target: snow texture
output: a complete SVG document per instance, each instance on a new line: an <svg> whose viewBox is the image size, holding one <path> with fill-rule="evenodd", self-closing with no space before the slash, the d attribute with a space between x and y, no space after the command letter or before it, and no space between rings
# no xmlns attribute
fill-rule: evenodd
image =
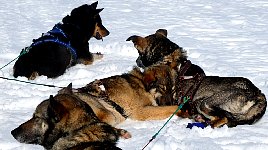
<svg viewBox="0 0 268 150"><path fill-rule="evenodd" d="M268 0L223 0L219 1L205 0L141 0L137 1L129 0L99 0L98 8L106 8L100 13L104 24L110 32L109 36L104 38L103 42L93 39L89 41L90 51L95 52L101 52L105 57L89 66L77 65L67 70L65 74L55 79L48 79L44 76L39 77L33 82L51 84L58 86L67 86L71 81L74 87L81 87L94 80L124 73L132 69L138 54L132 43L125 40L130 36L135 35L146 36L153 33L160 28L168 29L168 38L186 49L190 60L204 69L207 75L226 76L242 76L248 78L268 97ZM86 3L90 4L95 1L79 0L0 0L0 68L18 56L22 48L31 44L32 39L37 38L43 33L48 31L74 8ZM232 128L225 127L214 129L208 127L204 129L195 127L191 129L185 127L192 120L174 117L152 142L144 150L268 150L268 118L267 111L262 119L254 125L243 125ZM31 150L44 149L40 146L18 143L9 132L30 118L36 106L52 94L56 94L59 89L55 88L33 85L0 79L0 150ZM162 126L166 120L148 121L128 120L118 126L131 132L133 138L125 140L120 139L118 146L125 150L141 150L151 138ZM0 76L11 78L14 62L0 70ZM19 77L18 79L27 81L26 77Z"/></svg>

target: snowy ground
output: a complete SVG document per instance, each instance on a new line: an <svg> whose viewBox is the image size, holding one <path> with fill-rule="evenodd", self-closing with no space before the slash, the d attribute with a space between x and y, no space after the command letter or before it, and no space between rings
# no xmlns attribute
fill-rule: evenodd
<svg viewBox="0 0 268 150"><path fill-rule="evenodd" d="M101 14L104 24L111 33L103 42L92 39L89 43L92 52L100 51L105 54L104 58L90 66L78 65L66 71L64 75L55 79L48 79L44 77L39 77L34 81L38 83L53 84L59 86L65 86L72 82L75 88L83 86L92 80L126 72L132 68L138 55L132 43L124 41L133 34L144 36L154 33L159 28L167 28L169 39L188 50L189 59L203 68L207 75L232 76L242 76L248 78L268 96L268 0L224 0L220 1L200 0L141 0L137 1L129 0L99 0L99 7L105 8ZM0 67L17 57L21 49L30 44L32 39L37 38L44 32L49 30L74 8L85 3L90 3L94 1L82 0L11 0L0 0ZM168 125L162 130L158 136L146 149L159 150L268 150L268 118L267 111L263 118L254 125L246 125L233 128L222 127L218 129L204 128L206 129L195 128L191 130L185 127L191 120L174 117ZM30 150L43 149L43 147L18 143L11 135L10 131L30 118L36 106L51 94L55 94L60 89L32 85L10 81L0 79L0 150ZM140 122L133 120L128 120L119 127L126 129L132 133L133 137L127 140L120 140L118 146L125 150L140 150L162 126L166 120ZM13 63L0 71L0 76L12 78ZM19 80L27 80L20 76Z"/></svg>

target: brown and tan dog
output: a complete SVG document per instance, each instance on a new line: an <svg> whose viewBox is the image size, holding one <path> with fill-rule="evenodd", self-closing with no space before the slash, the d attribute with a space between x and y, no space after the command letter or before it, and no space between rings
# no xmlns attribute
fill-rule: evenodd
<svg viewBox="0 0 268 150"><path fill-rule="evenodd" d="M206 122L213 127L218 127L226 124L230 127L246 124L252 124L260 119L266 111L267 103L265 96L250 80L242 77L229 77L207 76L198 75L186 76L181 73L181 53L180 48L166 38L165 34L157 33L144 38L136 36L131 36L128 40L132 40L135 46L138 50L143 59L142 62L149 62L148 67L145 68L143 75L145 86L150 93L153 94L159 105L170 105L181 104L184 97L188 97L191 99L185 105L181 111L179 111L178 115L184 117L193 118L198 121L202 122Z"/></svg>
<svg viewBox="0 0 268 150"><path fill-rule="evenodd" d="M92 82L81 88L74 90L73 94L79 96L82 100L87 102L91 106L98 117L103 121L109 124L114 125L119 124L127 118L143 121L148 120L156 120L168 118L172 114L176 111L177 106L159 106L156 104L154 94L150 93L145 87L146 83L144 83L144 74L139 68L135 68L128 73L122 75L118 75L102 79L96 80ZM88 98L88 95L94 95L99 100L93 100ZM102 109L93 109L97 106L102 106Z"/></svg>
<svg viewBox="0 0 268 150"><path fill-rule="evenodd" d="M188 64L186 52L183 48L174 43L167 38L167 30L163 29L158 29L155 34L152 34L148 36L144 37L139 36L135 35L131 36L127 39L127 41L131 41L133 42L136 49L138 50L139 56L136 61L136 62L138 66L143 68L148 67L152 65L159 64L167 64L171 66L172 67L182 67L180 68L187 67L186 71L181 73L187 76L192 76L197 74L201 75L205 75L205 73L203 69L197 65L193 64Z"/></svg>
<svg viewBox="0 0 268 150"><path fill-rule="evenodd" d="M197 65L193 64L187 59L186 52L183 48L174 43L167 38L167 30L163 29L158 29L155 33L145 37L138 36L134 35L129 37L126 41L131 41L134 43L134 47L138 50L139 56L136 61L138 66L144 68L150 68L150 66L165 65L169 65L173 70L179 70L172 73L172 71L167 74L162 74L162 76L166 76L171 75L175 77L171 78L167 78L163 78L161 82L168 82L165 84L170 84L176 82L171 80L177 79L177 76L205 76L204 70ZM161 97L157 96L156 101L158 105L173 105L175 104L171 97ZM150 81L145 81L145 83L152 83L149 78L153 78L148 76L149 72L145 69L146 79ZM153 92L158 92L153 88L147 87ZM173 90L168 88L170 87L166 87L165 91L171 91ZM163 90L163 88L157 88L157 90ZM148 69L153 72L157 70ZM160 86L163 84L159 83L157 84ZM162 72L158 69L158 73Z"/></svg>
<svg viewBox="0 0 268 150"><path fill-rule="evenodd" d="M69 86L54 97L52 96L38 105L34 113L32 118L15 129L11 132L15 139L17 139L19 142L31 144L38 144L44 146L44 148L54 150L80 150L84 149L91 150L119 150L120 148L116 147L116 143L119 137L127 138L131 137L129 133L125 130L121 129L117 129L108 124L101 121L97 117L90 106L79 98L70 92L69 93L71 87ZM86 97L90 99L91 95ZM94 99L93 95L91 99Z"/></svg>

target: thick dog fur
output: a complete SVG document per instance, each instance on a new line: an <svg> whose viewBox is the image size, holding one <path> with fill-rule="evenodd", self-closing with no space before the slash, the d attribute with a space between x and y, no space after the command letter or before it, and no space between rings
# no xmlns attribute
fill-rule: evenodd
<svg viewBox="0 0 268 150"><path fill-rule="evenodd" d="M22 124L11 132L14 137L20 142L26 143L43 145L47 149L93 149L111 149L115 148L114 143L117 141L118 135L129 139L130 135L126 130L112 128L110 125L114 126L124 121L128 118L135 120L152 120L165 119L174 113L177 107L178 106L157 106L154 99L154 95L146 91L143 81L143 74L138 68L134 68L130 73L111 77L93 81L84 87L77 89L73 89L69 86L59 91L60 92L56 96L44 101L38 105L32 119Z"/></svg>
<svg viewBox="0 0 268 150"><path fill-rule="evenodd" d="M168 64L172 67L178 67L178 63L180 68L181 67L185 65L187 59L186 52L183 48L174 43L167 38L167 30L163 29L158 29L155 34L154 34L144 37L134 35L128 38L127 41L131 41L133 42L136 49L138 50L139 56L136 61L138 66L144 68L150 66L154 64L164 64L162 63ZM202 68L194 64L192 64L184 74L185 75L190 76L198 74L202 75L206 75ZM172 57L169 56L172 55Z"/></svg>
<svg viewBox="0 0 268 150"><path fill-rule="evenodd" d="M100 53L93 54L89 51L88 42L92 36L99 40L108 35L109 31L102 25L102 21L99 14L103 9L96 9L98 2L89 5L86 4L72 10L70 15L68 15L62 19L62 23L54 27L52 31L56 28L60 28L60 32L52 33L49 31L48 33L44 34L40 38L33 41L33 44L35 44L37 40L40 44L33 45L25 48L28 52L20 57L16 62L13 68L14 72L13 73L13 77L24 76L30 79L34 79L37 75L44 75L50 78L54 78L59 76L63 74L67 68L74 65L78 63L82 63L87 65L92 63L95 59L99 59L103 57ZM61 42L47 41L52 38ZM59 44L60 42L66 44ZM69 44L71 46L65 46ZM74 57L74 52L76 54ZM43 41L48 40L45 42Z"/></svg>
<svg viewBox="0 0 268 150"><path fill-rule="evenodd" d="M126 41L131 41L134 43L134 47L138 50L139 56L136 61L138 66L143 68L147 68L153 65L167 65L176 70L183 70L180 68L184 68L187 70L173 73L171 72L166 75L172 75L175 79L178 75L183 76L197 76L195 75L205 76L204 70L197 65L193 64L187 64L187 60L186 51L182 48L168 39L167 36L167 30L163 29L158 29L155 34L150 35L145 37L142 37L134 35L129 37ZM172 105L175 103L168 97L161 97L157 96L156 101L158 105ZM145 83L147 84L151 82L148 75L149 73L145 71L146 76ZM170 78L163 78L161 82L167 82L167 84L170 82L176 82L168 79ZM150 91L154 93L160 93L156 91L155 92L155 88L146 87L151 90ZM167 87L166 91L170 91L173 90ZM161 88L156 88L159 90L164 90ZM159 83L157 84L160 86L163 84ZM152 84L149 85L152 86Z"/></svg>
<svg viewBox="0 0 268 150"><path fill-rule="evenodd" d="M77 91L72 93L78 96L84 101L85 101L91 106L98 117L103 121L107 123L112 125L116 125L122 122L126 119L129 118L134 120L138 120L142 121L147 120L156 120L168 118L175 111L177 107L175 106L156 106L154 95L146 90L142 72L138 68L134 68L133 70L128 73L122 75L118 75L102 79L96 80L92 82L81 88L77 89ZM103 110L96 111L93 107L97 105L94 99L94 105L91 99L89 101L88 95L93 95L97 97L97 103L103 106Z"/></svg>
<svg viewBox="0 0 268 150"><path fill-rule="evenodd" d="M160 39L156 40L157 45L153 42L149 41L149 36L145 38L135 36L129 37L133 42L140 53L144 52L145 56L143 62L150 62L145 69L143 74L144 82L148 91L154 95L155 99L159 105L173 105L182 103L182 97L186 97L188 96L191 98L178 113L179 116L184 117L192 118L200 122L206 122L213 127L219 127L226 124L230 127L246 124L252 124L259 120L264 115L267 106L267 102L264 94L248 79L241 77L229 77L207 76L180 76L180 57L175 53L179 54L181 53L174 50L168 53L162 53L160 49L180 49L171 42L163 42L163 40L159 42ZM155 54L156 52L155 46L158 46L160 55ZM156 36L166 37L156 33L154 37L159 38ZM157 61L151 61L153 60L159 60Z"/></svg>
<svg viewBox="0 0 268 150"><path fill-rule="evenodd" d="M92 149L103 148L109 149L112 145L111 143L116 141L114 138L116 134L126 138L130 137L129 133L121 129L112 129L110 126L107 130L102 129L104 125L106 129L107 124L114 126L124 121L128 118L141 121L148 120L157 120L167 118L174 113L178 106L157 106L154 95L146 90L144 80L143 72L141 72L139 68L134 68L132 71L126 74L114 76L94 81L81 88L73 89L69 86L60 91L54 98L64 106L58 108L50 109L54 104L50 100L46 100L37 107L35 112L33 118L12 131L13 136L19 141L25 143L39 144L48 149L74 149L80 146L88 146ZM92 142L90 136L93 131L97 131L93 133L102 135L101 141ZM100 123L100 127L86 127L91 125L92 121L90 120L99 120L108 124ZM79 106L76 104L73 106L73 101L84 101L87 105ZM94 111L89 113L85 113L83 107L88 107L87 110L91 109ZM94 117L93 112L96 114L97 119ZM100 147L103 145L109 147ZM44 120L39 121L42 117ZM72 105L70 109L68 105ZM66 111L64 107L68 107Z"/></svg>
<svg viewBox="0 0 268 150"><path fill-rule="evenodd" d="M131 137L129 133L125 130L121 129L117 129L99 120L93 111L92 108L83 101L78 97L73 94L66 92L61 93L63 94L58 94L54 97L52 96L47 100L45 100L38 105L34 113L32 118L15 129L11 133L19 142L31 144L38 144L44 146L45 149L56 150L83 150L81 149L90 150L119 150L120 148L116 147L116 143L119 137L127 138ZM93 96L92 99L96 99ZM90 99L90 96L87 97Z"/></svg>

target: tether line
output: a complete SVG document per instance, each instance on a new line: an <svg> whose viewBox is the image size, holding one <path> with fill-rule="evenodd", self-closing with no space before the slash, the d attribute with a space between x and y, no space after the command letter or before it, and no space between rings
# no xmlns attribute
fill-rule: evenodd
<svg viewBox="0 0 268 150"><path fill-rule="evenodd" d="M143 150L153 141L160 132L167 124L171 119L183 106L186 102L189 102L187 101L191 98L188 96L187 97L183 97L183 103L180 104L176 110L169 118L164 124L158 131L157 133L153 135L151 139L149 141L142 149Z"/></svg>
<svg viewBox="0 0 268 150"><path fill-rule="evenodd" d="M47 84L35 83L27 81L19 80L17 79L4 77L0 76L1 79L9 80L14 81L25 83L30 84L36 85L40 85L50 87L61 88L65 88L63 87L52 85ZM28 52L30 48L29 47L25 47L27 48L22 49L21 53L14 59L2 67L0 69L1 70L7 66L20 57Z"/></svg>
<svg viewBox="0 0 268 150"><path fill-rule="evenodd" d="M1 70L10 64L17 59L29 51L27 51L28 49L29 48L24 48L26 49L23 49L19 55L20 56L18 56L14 59L12 60L8 63L2 67L0 69Z"/></svg>
<svg viewBox="0 0 268 150"><path fill-rule="evenodd" d="M21 80L8 78L0 76L1 79L9 80L14 81L25 83L30 84L36 85L40 85L50 87L60 88L64 88L64 87L52 85L47 84L35 83L27 81L23 81Z"/></svg>

